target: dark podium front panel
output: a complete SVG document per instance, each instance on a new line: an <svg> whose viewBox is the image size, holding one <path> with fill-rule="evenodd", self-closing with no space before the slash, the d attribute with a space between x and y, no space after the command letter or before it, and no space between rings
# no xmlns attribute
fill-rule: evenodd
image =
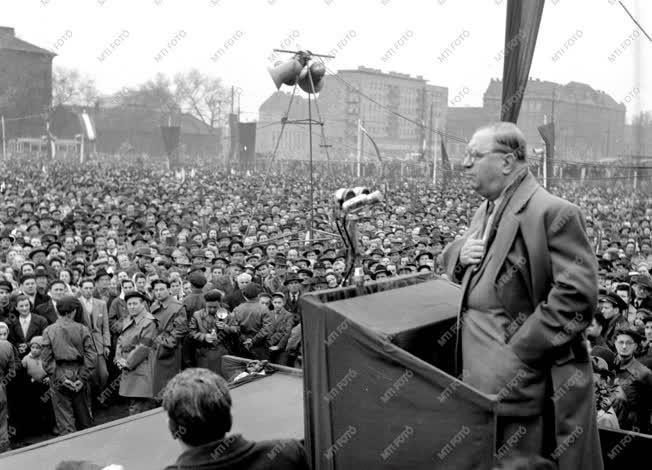
<svg viewBox="0 0 652 470"><path fill-rule="evenodd" d="M450 364L455 340L453 326L459 299L459 289L447 281L429 276L412 276L397 282L373 283L361 290L353 288L325 291L304 297L302 307L304 343L304 362L306 442L313 469L378 468L389 469L470 469L485 468L492 463L495 443L496 402L459 381L433 365L439 363Z"/></svg>

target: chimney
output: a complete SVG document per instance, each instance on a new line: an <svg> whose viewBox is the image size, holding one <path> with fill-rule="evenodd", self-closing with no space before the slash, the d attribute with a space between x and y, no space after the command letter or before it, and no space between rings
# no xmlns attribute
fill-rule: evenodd
<svg viewBox="0 0 652 470"><path fill-rule="evenodd" d="M15 31L13 27L8 27L0 26L0 36L4 36L15 37Z"/></svg>

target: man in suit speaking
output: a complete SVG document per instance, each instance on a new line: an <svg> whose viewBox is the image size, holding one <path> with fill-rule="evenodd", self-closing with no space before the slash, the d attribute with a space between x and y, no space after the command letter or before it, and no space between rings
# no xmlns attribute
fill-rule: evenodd
<svg viewBox="0 0 652 470"><path fill-rule="evenodd" d="M499 456L519 451L543 456L556 461L560 469L587 469L602 470L603 466L596 423L591 364L584 341L584 331L591 321L597 302L597 263L585 231L584 220L578 207L547 192L529 171L526 156L526 143L523 133L512 123L500 122L477 130L468 145L464 166L472 188L485 199L476 212L465 235L447 246L441 260L450 279L462 285L462 300L458 322L458 344L461 348L461 368L458 355L458 371L465 382L486 394L495 395L499 401L498 444Z"/></svg>

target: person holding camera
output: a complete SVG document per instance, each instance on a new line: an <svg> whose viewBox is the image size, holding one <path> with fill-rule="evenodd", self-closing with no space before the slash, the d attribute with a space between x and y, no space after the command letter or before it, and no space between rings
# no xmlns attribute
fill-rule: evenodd
<svg viewBox="0 0 652 470"><path fill-rule="evenodd" d="M222 304L224 294L220 291L215 289L207 292L204 296L206 304L205 308L196 311L191 318L189 329L191 339L196 343L196 354L197 366L208 369L223 376L221 360L224 355L234 353L239 333L239 328L232 317Z"/></svg>

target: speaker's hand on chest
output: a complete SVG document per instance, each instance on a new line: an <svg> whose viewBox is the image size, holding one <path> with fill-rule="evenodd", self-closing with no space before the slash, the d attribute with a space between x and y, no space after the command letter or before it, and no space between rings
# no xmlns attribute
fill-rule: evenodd
<svg viewBox="0 0 652 470"><path fill-rule="evenodd" d="M479 264L484 256L485 250L485 241L481 238L476 238L478 234L474 233L466 239L460 251L459 261L464 266Z"/></svg>

